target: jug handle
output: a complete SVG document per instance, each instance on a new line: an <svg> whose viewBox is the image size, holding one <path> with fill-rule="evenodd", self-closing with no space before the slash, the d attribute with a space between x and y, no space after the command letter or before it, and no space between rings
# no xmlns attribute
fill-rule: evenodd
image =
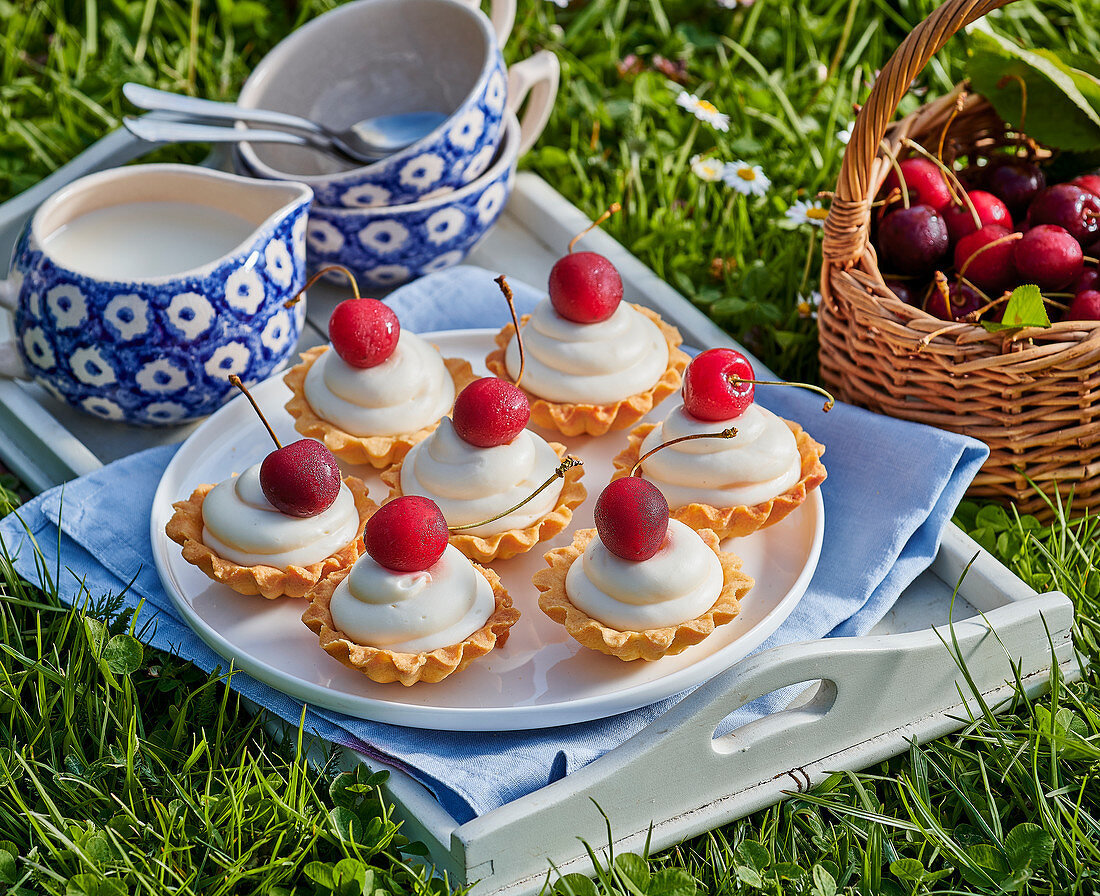
<svg viewBox="0 0 1100 896"><path fill-rule="evenodd" d="M518 156L522 156L530 149L542 133L550 117L555 101L560 79L560 63L555 54L548 50L541 50L530 57L512 65L508 73L508 108L515 113L530 93L520 123L520 139Z"/></svg>
<svg viewBox="0 0 1100 896"><path fill-rule="evenodd" d="M503 48L509 37L513 27L516 15L516 0L490 0L490 8L489 17L500 47ZM480 10L480 0L457 0L470 8Z"/></svg>

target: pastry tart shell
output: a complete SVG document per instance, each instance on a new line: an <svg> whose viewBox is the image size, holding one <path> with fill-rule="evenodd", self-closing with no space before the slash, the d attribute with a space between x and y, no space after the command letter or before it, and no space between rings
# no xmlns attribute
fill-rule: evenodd
<svg viewBox="0 0 1100 896"><path fill-rule="evenodd" d="M583 466L575 466L565 471L563 487L555 507L547 514L527 527L520 529L509 529L496 534L483 536L460 533L451 535L449 542L468 558L481 563L510 558L530 550L539 542L550 539L562 531L571 521L574 509L583 502L587 494L586 489L580 481L584 471ZM381 474L382 481L390 487L389 496L383 504L403 495L400 480L402 462L390 467ZM559 443L549 443L560 460L565 456L567 448Z"/></svg>
<svg viewBox="0 0 1100 896"><path fill-rule="evenodd" d="M625 429L637 422L665 398L680 388L683 373L690 359L679 347L683 339L676 328L664 322L657 313L636 303L634 308L656 324L668 344L669 360L664 373L650 389L610 404L560 403L541 398L521 386L531 403L531 422L538 426L559 431L566 436L592 435L599 436L611 430ZM515 326L509 323L494 337L498 347L488 355L485 364L494 375L511 382L505 362L505 351L515 332ZM530 315L521 317L521 326L529 319Z"/></svg>
<svg viewBox="0 0 1100 896"><path fill-rule="evenodd" d="M360 479L348 476L343 480L352 493L359 519L358 535L348 546L323 560L305 567L291 565L284 569L265 565L243 566L221 557L202 541L203 521L202 508L205 497L216 484L204 484L195 489L189 498L173 505L175 512L164 528L167 536L182 546L182 556L188 562L198 567L209 577L244 595L273 599L284 596L295 598L306 597L313 588L328 575L351 567L363 551L362 530L367 520L378 507L368 496L366 486Z"/></svg>
<svg viewBox="0 0 1100 896"><path fill-rule="evenodd" d="M327 577L313 592L311 602L301 620L319 636L321 648L344 665L362 673L375 682L384 683L399 682L407 687L419 682L436 683L463 669L474 660L505 644L511 628L520 617L496 572L473 563L475 570L488 581L494 593L495 609L484 625L459 644L414 654L367 646L354 642L335 626L331 613L331 598L337 586L350 572L346 569Z"/></svg>
<svg viewBox="0 0 1100 896"><path fill-rule="evenodd" d="M723 585L718 597L709 610L698 617L676 625L640 631L623 631L611 628L590 616L571 602L566 591L566 575L571 565L578 560L596 534L595 528L576 531L572 545L551 550L544 556L550 568L537 571L531 580L539 593L539 607L552 620L563 625L570 636L583 646L625 661L643 660L650 661L677 654L705 639L718 626L733 620L739 613L740 601L754 585L754 579L741 571L741 557L719 550L719 536L708 530L701 530L698 534L719 559L723 573Z"/></svg>
<svg viewBox="0 0 1100 896"><path fill-rule="evenodd" d="M826 479L827 473L821 459L826 447L816 441L798 424L789 420L783 420L794 435L800 458L800 479L791 488L772 499L752 506L740 506L720 508L700 503L693 503L670 509L670 516L697 530L710 529L722 539L745 536L779 522L803 503L809 494ZM612 459L615 470L612 480L626 476L638 460L641 444L656 424L642 424L628 434L628 446Z"/></svg>
<svg viewBox="0 0 1100 896"><path fill-rule="evenodd" d="M305 397L304 384L307 373L329 346L315 346L301 355L301 362L286 372L284 381L294 394L284 407L295 419L295 429L302 434L322 441L338 458L349 464L369 465L377 469L382 469L402 459L411 447L428 436L438 426L438 421L414 432L392 436L356 436L317 415ZM469 362L455 358L443 358L444 363L453 380L456 394L479 377L475 375Z"/></svg>

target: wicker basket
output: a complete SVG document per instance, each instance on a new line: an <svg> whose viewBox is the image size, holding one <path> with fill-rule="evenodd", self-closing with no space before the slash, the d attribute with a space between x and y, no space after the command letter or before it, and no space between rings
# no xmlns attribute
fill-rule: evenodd
<svg viewBox="0 0 1100 896"><path fill-rule="evenodd" d="M1043 514L1047 505L1026 478L1049 494L1075 492L1075 508L1100 504L1100 322L1060 322L1051 327L992 333L972 324L945 322L899 300L885 284L869 239L871 204L890 167L880 143L897 153L906 137L934 148L957 103L959 92L937 100L890 126L898 103L929 58L960 28L1013 0L948 0L908 36L882 71L856 121L842 164L837 189L825 227L820 317L820 369L825 383L842 399L888 415L938 426L976 437L989 445L992 454L975 479L970 495L1013 500L1021 511ZM945 145L959 151L1004 142L1005 126L985 100L969 95L950 127Z"/></svg>

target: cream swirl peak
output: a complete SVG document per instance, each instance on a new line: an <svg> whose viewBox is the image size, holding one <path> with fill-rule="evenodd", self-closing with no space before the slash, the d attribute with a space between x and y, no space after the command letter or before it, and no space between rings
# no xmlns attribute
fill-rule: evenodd
<svg viewBox="0 0 1100 896"><path fill-rule="evenodd" d="M395 572L380 565L368 555L361 556L347 577L339 583L332 595L330 609L334 625L352 641L367 646L406 653L420 653L461 643L486 623L495 610L496 602L492 586L455 547L448 545L439 560L427 570L408 573Z"/></svg>
<svg viewBox="0 0 1100 896"><path fill-rule="evenodd" d="M628 303L621 303L608 319L593 323L577 323L561 317L553 308L549 299L543 299L522 328L526 359L522 386L530 392L549 401L568 403L611 404L648 390L656 384L668 366L670 347L656 324ZM519 347L514 337L505 350L505 362L508 373L514 379L519 371Z"/></svg>
<svg viewBox="0 0 1100 896"><path fill-rule="evenodd" d="M591 539L579 560L570 566L565 581L566 595L576 607L603 624L620 631L641 631L680 624L700 616L712 607L721 594L724 579L722 565L714 551L706 545L695 531L676 520L670 520L665 542L655 555L643 561L625 560L611 553L598 538Z"/></svg>
<svg viewBox="0 0 1100 896"><path fill-rule="evenodd" d="M393 436L412 433L434 424L451 409L455 396L454 381L437 349L413 333L402 329L395 351L384 361L370 368L351 367L334 351L325 351L309 369L304 382L304 397L318 416L355 436Z"/></svg>
<svg viewBox="0 0 1100 896"><path fill-rule="evenodd" d="M222 481L207 494L202 503L203 543L221 557L242 566L264 565L282 569L292 566L306 567L325 559L351 544L358 537L359 517L353 495L345 483L341 483L336 500L323 513L306 518L288 516L275 509L266 498L260 484L260 464L255 464L238 476Z"/></svg>
<svg viewBox="0 0 1100 896"><path fill-rule="evenodd" d="M671 507L680 507L693 503L722 507L752 506L767 501L788 490L798 482L801 474L801 459L794 435L783 420L754 402L736 419L718 422L696 420L679 404L644 439L639 450L639 456L665 442L685 436L707 433L730 426L736 427L737 433L733 438L700 438L665 447L645 460L642 465L643 474L662 491Z"/></svg>
<svg viewBox="0 0 1100 896"><path fill-rule="evenodd" d="M446 417L430 437L414 446L404 460L400 474L401 493L422 495L435 501L450 526L460 526L491 518L524 500L555 473L560 461L554 449L537 434L525 429L509 444L485 448L470 445L458 436L450 419ZM486 525L464 530L464 534L487 536L532 525L554 509L564 487L564 480L559 478L530 501L514 511Z"/></svg>

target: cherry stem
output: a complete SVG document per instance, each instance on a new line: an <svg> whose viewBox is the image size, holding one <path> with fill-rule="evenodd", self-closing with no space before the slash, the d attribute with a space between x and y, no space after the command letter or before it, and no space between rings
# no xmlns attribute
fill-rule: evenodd
<svg viewBox="0 0 1100 896"><path fill-rule="evenodd" d="M518 374L514 381L514 385L518 387L523 376L525 364L525 352L521 335L521 330L515 306L513 293L503 274L494 279L502 292L507 303L515 329L520 363Z"/></svg>
<svg viewBox="0 0 1100 896"><path fill-rule="evenodd" d="M835 404L835 399L828 391L821 387L811 384L782 381L764 381L753 379L746 379L734 374L729 374L726 379L734 387L744 384L800 387L817 392L827 399L822 412L829 412Z"/></svg>
<svg viewBox="0 0 1100 896"><path fill-rule="evenodd" d="M576 244L584 235L604 222L613 214L621 210L621 204L615 201L609 208L587 227L573 238L568 245L568 253L572 253Z"/></svg>
<svg viewBox="0 0 1100 896"><path fill-rule="evenodd" d="M943 151L948 132L955 120L961 112L966 100L969 95L967 91L963 89L957 97L952 112L948 117L941 131L937 147L937 157L942 160L943 156Z"/></svg>
<svg viewBox="0 0 1100 896"><path fill-rule="evenodd" d="M964 278L969 267L976 258L986 251L998 245L1022 239L1024 234L1021 232L1014 232L1005 235L984 245L970 255L959 270L958 275Z"/></svg>
<svg viewBox="0 0 1100 896"><path fill-rule="evenodd" d="M248 400L254 409L278 448L281 449L283 446L263 413L254 398L237 375L233 374L228 377L231 384L241 391Z"/></svg>
<svg viewBox="0 0 1100 896"><path fill-rule="evenodd" d="M880 146L888 161L897 175L902 196L903 207L907 209L910 207L910 199L906 182L898 161L895 155L885 140L881 140Z"/></svg>
<svg viewBox="0 0 1100 896"><path fill-rule="evenodd" d="M980 229L983 225L977 210L964 187L954 172L939 158L935 156L918 143L907 137L903 142L907 147L916 151L934 163L940 170L953 201L958 204L966 206L971 215L977 229ZM956 186L959 190L956 196Z"/></svg>
<svg viewBox="0 0 1100 896"><path fill-rule="evenodd" d="M323 276L332 271L338 271L344 274L349 281L355 299L361 298L357 281L353 273L347 268L341 265L329 265L317 271L293 297L284 302L283 308L291 308L301 300L306 292L310 288Z"/></svg>
<svg viewBox="0 0 1100 896"><path fill-rule="evenodd" d="M722 438L726 439L735 437L738 433L736 427L730 427L722 431L709 433L697 433L679 437L662 443L651 449L639 458L630 469L628 476L642 478L642 464L653 454L665 448L682 442L706 438Z"/></svg>
<svg viewBox="0 0 1100 896"><path fill-rule="evenodd" d="M488 519L473 523L448 527L448 531L454 533L477 528L499 520L524 506L536 497L553 483L556 479L563 478L567 471L575 467L583 466L583 462L578 458L568 454L561 462L550 477L544 482L532 493L512 507Z"/></svg>
<svg viewBox="0 0 1100 896"><path fill-rule="evenodd" d="M1021 133L1025 130L1025 123L1028 103L1027 88L1025 80L1019 75L1011 74L1007 74L1000 79L997 83L997 89L1003 89L1009 81L1017 81L1021 92L1021 104L1020 119L1016 126Z"/></svg>

